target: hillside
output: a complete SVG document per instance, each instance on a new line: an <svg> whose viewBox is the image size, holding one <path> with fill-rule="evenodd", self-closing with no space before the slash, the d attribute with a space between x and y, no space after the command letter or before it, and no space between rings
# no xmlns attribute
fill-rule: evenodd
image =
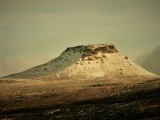
<svg viewBox="0 0 160 120"><path fill-rule="evenodd" d="M42 65L40 65L20 73L10 75L0 79L0 119L5 120L69 120L118 120L160 120L160 77L147 71L135 64L126 56L122 54L116 49L114 45L99 44L97 45L85 45L67 48L60 56Z"/></svg>
<svg viewBox="0 0 160 120"><path fill-rule="evenodd" d="M84 45L73 47L68 48L58 57L46 63L32 68L23 72L7 76L7 77L16 78L29 78L42 77L45 79L58 79L83 78L88 79L104 77L119 76L123 76L144 75L152 75L154 74L148 72L132 62L128 57L122 54L116 49L114 45L100 44L97 44L93 45Z"/></svg>

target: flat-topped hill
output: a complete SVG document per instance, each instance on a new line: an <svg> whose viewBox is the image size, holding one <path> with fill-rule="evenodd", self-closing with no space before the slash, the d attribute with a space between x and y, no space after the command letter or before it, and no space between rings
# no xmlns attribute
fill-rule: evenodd
<svg viewBox="0 0 160 120"><path fill-rule="evenodd" d="M23 78L28 78L43 77L47 79L68 79L72 78L81 79L88 79L104 77L127 76L142 75L154 75L135 64L126 56L122 54L118 51L114 45L110 44L94 44L92 45L83 45L72 47L67 48L60 56L46 63L32 68L20 73L14 74L8 76L6 77Z"/></svg>

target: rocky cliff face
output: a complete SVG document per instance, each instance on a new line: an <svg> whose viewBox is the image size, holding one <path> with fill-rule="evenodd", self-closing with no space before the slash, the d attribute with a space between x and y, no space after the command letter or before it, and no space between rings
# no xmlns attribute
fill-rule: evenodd
<svg viewBox="0 0 160 120"><path fill-rule="evenodd" d="M64 52L72 51L75 52L81 52L85 54L91 54L89 55L96 54L99 52L106 53L115 53L119 51L114 47L116 46L112 45L100 44L96 44L94 45L85 45L87 46L83 45L74 47L70 47L65 50Z"/></svg>
<svg viewBox="0 0 160 120"><path fill-rule="evenodd" d="M60 56L42 65L40 65L20 73L10 75L7 77L25 78L42 77L52 79L57 79L84 78L88 78L86 79L113 76L123 76L144 75L154 75L143 69L137 65L135 64L124 55L118 52L114 45L100 44L95 44L93 45L83 45L74 47L70 47L65 50Z"/></svg>

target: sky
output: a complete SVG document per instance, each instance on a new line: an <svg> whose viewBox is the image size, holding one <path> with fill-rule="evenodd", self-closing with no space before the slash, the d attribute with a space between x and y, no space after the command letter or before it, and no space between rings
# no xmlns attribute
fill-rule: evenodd
<svg viewBox="0 0 160 120"><path fill-rule="evenodd" d="M137 57L144 54L149 51L150 51L157 47L160 43L160 0L0 0L0 76L8 75L8 74L20 72L27 69L32 67L46 62L58 56L68 47L79 45L96 44L104 44L111 43L115 45L119 51L128 56L131 60L135 61Z"/></svg>

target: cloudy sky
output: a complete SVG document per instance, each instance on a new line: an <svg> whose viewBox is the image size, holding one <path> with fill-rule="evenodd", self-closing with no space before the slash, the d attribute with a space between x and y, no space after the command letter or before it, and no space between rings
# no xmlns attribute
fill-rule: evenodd
<svg viewBox="0 0 160 120"><path fill-rule="evenodd" d="M0 76L18 72L25 70L29 68L46 62L56 57L67 47L84 44L107 43L111 43L115 44L120 51L128 56L134 61L137 57L155 48L160 42L160 15L160 1L158 0L0 0L0 37Z"/></svg>

